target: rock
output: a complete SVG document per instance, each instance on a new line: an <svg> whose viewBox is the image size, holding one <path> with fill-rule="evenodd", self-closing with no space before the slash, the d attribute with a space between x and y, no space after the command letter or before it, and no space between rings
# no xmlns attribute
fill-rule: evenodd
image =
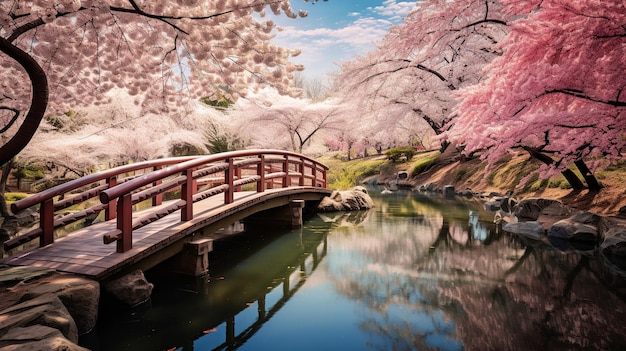
<svg viewBox="0 0 626 351"><path fill-rule="evenodd" d="M514 212L519 221L536 221L541 215L550 216L566 216L570 214L570 210L559 200L540 198L529 198L521 200L515 207Z"/></svg>
<svg viewBox="0 0 626 351"><path fill-rule="evenodd" d="M447 185L443 187L442 191L445 198L454 198L454 197L456 194L454 185Z"/></svg>
<svg viewBox="0 0 626 351"><path fill-rule="evenodd" d="M59 330L49 327L41 325L32 325L34 326L12 328L0 340L0 351L39 351L43 350L50 351L88 351L88 349L79 346L65 338Z"/></svg>
<svg viewBox="0 0 626 351"><path fill-rule="evenodd" d="M568 218L557 221L551 226L548 232L549 237L575 241L598 242L599 231L598 230L598 224L601 217L595 214L588 212L580 212Z"/></svg>
<svg viewBox="0 0 626 351"><path fill-rule="evenodd" d="M28 208L21 211L14 215L20 228L27 228L36 224L38 224L40 217L39 213L31 208Z"/></svg>
<svg viewBox="0 0 626 351"><path fill-rule="evenodd" d="M330 196L323 199L316 209L321 212L350 211L363 210L372 208L374 204L371 198L368 194L366 188L359 186L347 191L334 191Z"/></svg>
<svg viewBox="0 0 626 351"><path fill-rule="evenodd" d="M436 188L436 184L431 182L422 185L419 187L419 191L424 192L435 192Z"/></svg>
<svg viewBox="0 0 626 351"><path fill-rule="evenodd" d="M508 223L501 228L505 231L525 236L536 240L545 237L545 230L543 226L540 222L536 221L528 221L524 222L520 222Z"/></svg>
<svg viewBox="0 0 626 351"><path fill-rule="evenodd" d="M105 290L113 295L118 300L125 303L130 306L135 306L144 302L150 298L152 290L154 286L146 280L142 270L136 270L136 271L117 279L111 281L105 284Z"/></svg>
<svg viewBox="0 0 626 351"><path fill-rule="evenodd" d="M501 210L506 212L509 213L513 213L515 208L516 207L518 202L517 199L510 197L505 197L500 200Z"/></svg>
<svg viewBox="0 0 626 351"><path fill-rule="evenodd" d="M501 206L501 205L500 201L488 201L483 204L484 209L487 211L494 212L500 210Z"/></svg>
<svg viewBox="0 0 626 351"><path fill-rule="evenodd" d="M25 327L39 324L45 326L57 329L69 340L75 344L78 340L77 326L66 308L57 296L53 294L45 294L33 299L25 301L19 304L15 305L0 312L0 335L6 334L11 328Z"/></svg>
<svg viewBox="0 0 626 351"><path fill-rule="evenodd" d="M31 299L49 293L56 294L72 316L76 324L79 334L85 334L95 327L97 321L100 290L99 283L82 277L60 275L51 281L41 285L36 286L28 291L21 300Z"/></svg>
<svg viewBox="0 0 626 351"><path fill-rule="evenodd" d="M603 234L604 238L599 247L602 254L605 257L611 262L621 268L626 270L626 226L613 226L613 227L606 229Z"/></svg>
<svg viewBox="0 0 626 351"><path fill-rule="evenodd" d="M473 191L470 189L469 188L459 191L457 195L462 196L460 197L472 198L474 195Z"/></svg>
<svg viewBox="0 0 626 351"><path fill-rule="evenodd" d="M17 266L15 267L8 267L5 269L0 270L0 283L9 282L13 282L26 281L45 276L52 274L54 270L47 268L31 266Z"/></svg>

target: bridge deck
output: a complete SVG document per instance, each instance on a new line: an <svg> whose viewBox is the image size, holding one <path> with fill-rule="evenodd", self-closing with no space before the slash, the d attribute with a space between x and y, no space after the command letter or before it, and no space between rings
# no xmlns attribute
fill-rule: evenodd
<svg viewBox="0 0 626 351"><path fill-rule="evenodd" d="M194 219L184 222L180 222L180 210L154 222L133 231L133 249L124 253L116 253L115 244L103 245L103 235L116 228L116 220L98 223L73 232L64 237L56 239L51 245L19 253L4 260L5 264L16 266L28 265L49 268L59 271L79 274L98 280L102 280L132 267L141 266L141 261L146 260L169 248L169 253L164 254L148 265L153 265L169 257L180 250L185 240L189 241L192 234L203 228L214 225L216 230L256 212L286 204L293 199L319 200L329 193L329 189L309 187L270 189L262 193L252 191L235 193L235 202L225 205L221 196L213 197L194 203ZM144 215L145 211L134 214Z"/></svg>

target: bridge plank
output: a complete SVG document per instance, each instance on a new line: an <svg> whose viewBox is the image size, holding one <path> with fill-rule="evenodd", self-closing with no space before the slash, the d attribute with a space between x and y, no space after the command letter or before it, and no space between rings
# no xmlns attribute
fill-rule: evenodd
<svg viewBox="0 0 626 351"><path fill-rule="evenodd" d="M21 252L3 260L3 263L13 266L33 266L50 268L55 270L83 275L100 281L108 279L114 275L132 268L165 250L185 240L189 240L188 236L208 225L217 224L227 225L250 214L248 212L264 209L270 201L282 201L286 203L295 198L320 199L331 193L328 189L312 187L291 187L274 189L259 193L253 191L235 192L235 202L225 205L222 196L215 196L194 203L194 217L191 221L181 222L180 210L133 231L133 249L123 253L116 252L114 243L107 245L103 244L103 235L116 229L116 220L97 223L78 230L56 240L50 245ZM159 211L158 207L134 213L133 217L145 216L147 211ZM170 256L163 255L158 260L162 260ZM215 239L223 235L215 233ZM162 206L168 206L165 202Z"/></svg>

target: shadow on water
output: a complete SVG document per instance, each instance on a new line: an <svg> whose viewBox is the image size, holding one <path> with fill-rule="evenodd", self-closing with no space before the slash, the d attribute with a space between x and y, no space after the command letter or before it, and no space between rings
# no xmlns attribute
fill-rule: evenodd
<svg viewBox="0 0 626 351"><path fill-rule="evenodd" d="M81 345L94 350L194 350L194 341L209 337L210 350L233 350L243 344L280 310L299 289L316 269L327 253L326 230L305 234L301 231L265 231L257 229L244 235L236 235L214 243L214 249L209 258L209 276L194 278L171 274L162 265L145 274L154 285L153 296L149 302L130 310L111 300L104 302L100 312L99 324L96 329L81 339Z"/></svg>

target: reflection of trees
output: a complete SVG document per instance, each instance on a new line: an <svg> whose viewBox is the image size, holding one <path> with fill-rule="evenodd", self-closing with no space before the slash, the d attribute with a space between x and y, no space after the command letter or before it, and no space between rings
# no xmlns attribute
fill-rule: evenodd
<svg viewBox="0 0 626 351"><path fill-rule="evenodd" d="M617 287L598 262L573 252L564 253L549 249L546 245L532 246L476 220L476 215L462 219L449 217L441 207L411 201L402 207L394 204L377 209L379 216L363 224L360 230L344 230L341 236L332 236L334 250L344 248L350 256L351 266L329 267L335 278L336 289L353 300L358 300L381 317L365 320L361 326L374 338L387 340L382 344L400 350L418 349L425 350L434 348L433 338L447 339L450 347L455 348L454 338L458 338L466 350L597 349L623 349L626 345L626 286ZM411 314L408 320L431 320L429 328L394 318L393 311L399 308ZM401 216L382 213L399 209L403 211ZM453 329L446 321L453 321ZM395 217L392 222L384 218ZM407 210L414 211L412 217ZM370 344L376 348L375 340Z"/></svg>
<svg viewBox="0 0 626 351"><path fill-rule="evenodd" d="M458 335L468 349L622 349L626 344L626 327L623 322L626 317L626 307L623 290L607 289L589 258L572 253L566 254L543 248L529 248L523 256L523 263L507 274L505 282L484 285L468 284L455 285L448 283L440 285L440 293L458 302L463 308L464 314L456 319ZM494 329L495 324L500 328Z"/></svg>

